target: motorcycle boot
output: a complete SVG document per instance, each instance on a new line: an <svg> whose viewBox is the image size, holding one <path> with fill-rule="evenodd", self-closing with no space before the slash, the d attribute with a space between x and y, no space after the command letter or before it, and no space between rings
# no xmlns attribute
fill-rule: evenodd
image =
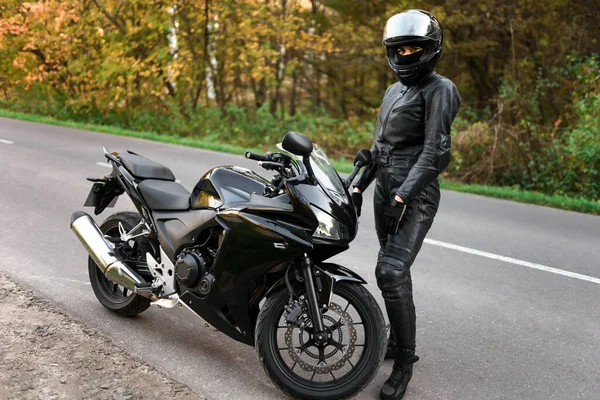
<svg viewBox="0 0 600 400"><path fill-rule="evenodd" d="M406 349L398 349L397 352L398 353L390 376L383 386L380 392L380 399L385 400L399 400L403 398L406 392L408 384L412 378L413 370L413 364L419 360L419 357L415 355L414 350Z"/></svg>

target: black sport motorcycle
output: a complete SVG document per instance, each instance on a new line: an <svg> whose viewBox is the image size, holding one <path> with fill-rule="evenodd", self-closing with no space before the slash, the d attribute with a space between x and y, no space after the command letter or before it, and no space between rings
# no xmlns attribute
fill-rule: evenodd
<svg viewBox="0 0 600 400"><path fill-rule="evenodd" d="M125 316L134 316L153 306L159 310L210 325L236 340L256 347L262 365L276 386L292 397L306 399L338 399L353 396L369 384L382 362L386 347L385 324L381 310L360 276L343 266L324 261L346 250L356 234L359 222L347 189L359 170L370 162L370 151L362 150L357 154L354 171L346 181L342 180L320 147L300 133L287 132L277 152L260 155L247 152L245 157L259 161L260 166L275 173L270 181L247 169L234 166L214 167L201 178L191 194L177 182L168 168L130 151L123 154L111 153L104 147L104 155L112 164L112 173L100 179L87 178L94 183L84 205L94 207L96 215L114 205L118 196L127 192L138 212L121 212L108 217L99 227L87 213L77 211L71 215L71 228L89 253L88 269L92 288L100 303L110 311Z"/></svg>

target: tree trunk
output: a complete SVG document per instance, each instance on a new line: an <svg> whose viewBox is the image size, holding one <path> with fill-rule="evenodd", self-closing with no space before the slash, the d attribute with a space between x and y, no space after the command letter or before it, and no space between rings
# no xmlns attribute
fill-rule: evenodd
<svg viewBox="0 0 600 400"><path fill-rule="evenodd" d="M495 93L494 89L488 79L488 76L481 64L487 62L475 56L471 56L466 59L468 70L469 73L475 83L475 87L477 92L478 107L483 107L488 103Z"/></svg>
<svg viewBox="0 0 600 400"><path fill-rule="evenodd" d="M316 15L318 11L319 5L320 5L318 0L311 0L311 6L313 15Z"/></svg>
<svg viewBox="0 0 600 400"><path fill-rule="evenodd" d="M261 78L258 84L251 76L251 84L254 96L255 101L255 105L257 109L261 107L265 103L266 99L266 83L265 78Z"/></svg>
<svg viewBox="0 0 600 400"><path fill-rule="evenodd" d="M337 82L339 83L337 93L338 91L338 103L342 112L343 117L346 118L348 114L347 105L347 99L345 87L347 81L345 72L343 72L341 76L341 82Z"/></svg>
<svg viewBox="0 0 600 400"><path fill-rule="evenodd" d="M298 73L294 71L293 76L292 87L291 92L290 103L290 107L289 112L292 117L296 114L297 90L297 83Z"/></svg>
<svg viewBox="0 0 600 400"><path fill-rule="evenodd" d="M317 69L313 69L314 73L313 74L313 82L314 98L316 106L320 108L321 106L321 91L320 84L321 78L320 73Z"/></svg>
<svg viewBox="0 0 600 400"><path fill-rule="evenodd" d="M207 69L210 68L209 43L209 28L210 0L205 0L204 15L204 27L203 50L203 61L201 70L200 75L201 79L200 80L199 85L204 85L204 82L207 81ZM209 91L207 86L205 93L205 105L208 106L209 102Z"/></svg>

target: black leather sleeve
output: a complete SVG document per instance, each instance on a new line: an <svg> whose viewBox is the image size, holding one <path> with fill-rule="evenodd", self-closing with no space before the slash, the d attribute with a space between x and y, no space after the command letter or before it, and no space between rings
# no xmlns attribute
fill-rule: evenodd
<svg viewBox="0 0 600 400"><path fill-rule="evenodd" d="M414 199L423 189L434 181L447 167L450 161L451 133L451 125L460 107L461 100L457 87L448 79L444 78L438 81L428 92L425 96L425 117L424 142L423 149L416 163L411 169L406 179L396 193L407 203Z"/></svg>
<svg viewBox="0 0 600 400"><path fill-rule="evenodd" d="M360 177L354 187L358 188L363 193L369 185L375 180L377 171L378 163L377 165L376 158L377 152L374 145L372 146L371 151L373 161L364 169Z"/></svg>

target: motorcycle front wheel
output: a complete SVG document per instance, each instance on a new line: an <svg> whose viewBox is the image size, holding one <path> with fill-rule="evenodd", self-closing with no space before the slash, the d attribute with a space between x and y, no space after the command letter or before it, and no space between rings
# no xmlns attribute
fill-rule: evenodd
<svg viewBox="0 0 600 400"><path fill-rule="evenodd" d="M373 297L364 286L356 283L340 282L335 285L333 295L330 303L323 312L323 321L328 339L327 345L317 346L313 340L313 325L308 318L306 327L302 329L293 324L287 324L283 315L289 296L287 289L280 290L268 298L261 309L258 319L255 334L257 351L261 362L267 374L276 386L289 395L298 399L341 399L353 396L364 389L375 376L383 360L387 344L384 319L380 308ZM297 291L296 296L303 295ZM305 315L310 315L305 309Z"/></svg>

